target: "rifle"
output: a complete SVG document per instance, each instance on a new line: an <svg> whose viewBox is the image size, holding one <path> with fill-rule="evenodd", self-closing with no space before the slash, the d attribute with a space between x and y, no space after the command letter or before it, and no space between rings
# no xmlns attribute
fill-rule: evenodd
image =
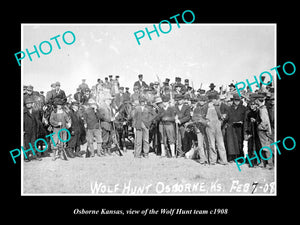
<svg viewBox="0 0 300 225"><path fill-rule="evenodd" d="M114 122L112 122L113 132L113 137L112 138L114 143L115 141L116 147L117 145L117 150L119 154L119 156L123 156L122 152L121 152L117 137L117 133Z"/></svg>
<svg viewBox="0 0 300 225"><path fill-rule="evenodd" d="M178 123L175 122L176 134L176 147L175 151L176 151L175 155L178 156L179 156L180 149L179 148L179 128Z"/></svg>
<svg viewBox="0 0 300 225"><path fill-rule="evenodd" d="M66 144L64 143L63 142L62 151L62 155L64 159L64 160L68 160L67 153L66 155L65 149L64 149ZM60 130L62 127L62 125L60 125Z"/></svg>
<svg viewBox="0 0 300 225"><path fill-rule="evenodd" d="M176 121L175 122L176 136L176 144L175 155L179 156L180 155L178 154L183 155L184 152L179 148L179 138L180 138L179 134L180 130L179 132L179 126L177 122L176 124ZM179 116L177 115L176 114L175 119L176 120L176 116L177 117Z"/></svg>

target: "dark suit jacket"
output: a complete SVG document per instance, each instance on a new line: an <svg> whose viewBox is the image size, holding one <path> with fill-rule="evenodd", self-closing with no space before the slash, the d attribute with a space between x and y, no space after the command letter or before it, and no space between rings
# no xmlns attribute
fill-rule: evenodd
<svg viewBox="0 0 300 225"><path fill-rule="evenodd" d="M181 109L180 111L178 105L175 106L176 113L178 116L178 118L181 124L182 125L190 120L191 117L190 112L190 107L188 105L184 104Z"/></svg>
<svg viewBox="0 0 300 225"><path fill-rule="evenodd" d="M140 90L142 87L146 88L149 86L143 81L142 80L142 84L141 86L140 81L136 81L134 84L134 86L137 86Z"/></svg>
<svg viewBox="0 0 300 225"><path fill-rule="evenodd" d="M52 103L56 100L54 99L62 99L65 103L67 100L66 95L64 91L63 90L59 90L58 94L57 92L56 94L56 90L52 90L48 92L47 91L46 99L46 103Z"/></svg>
<svg viewBox="0 0 300 225"><path fill-rule="evenodd" d="M155 118L156 114L152 109L145 106L143 112L141 106L137 106L134 110L132 114L133 116L133 124L132 122L133 127L137 129L141 129L141 123L143 122L146 127L149 128L151 124L153 119Z"/></svg>

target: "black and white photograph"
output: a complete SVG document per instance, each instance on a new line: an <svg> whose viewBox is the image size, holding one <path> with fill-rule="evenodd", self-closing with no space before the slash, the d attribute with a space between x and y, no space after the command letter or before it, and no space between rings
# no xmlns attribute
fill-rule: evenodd
<svg viewBox="0 0 300 225"><path fill-rule="evenodd" d="M16 66L21 66L21 141L24 151L12 152L12 164L16 157L21 157L21 196L28 196L251 196L277 196L277 160L278 152L272 143L276 142L277 108L277 88L278 77L276 73L277 59L277 23L192 23L187 11L185 21L180 16L177 23L173 20L155 23L60 23L21 23L21 49L16 56ZM294 64L287 62L285 66L287 73L292 74ZM291 140L286 140L286 147L291 148Z"/></svg>
<svg viewBox="0 0 300 225"><path fill-rule="evenodd" d="M290 204L297 201L297 188L298 154L296 142L298 130L297 43L297 7L290 2L273 3L253 2L196 2L195 6L173 2L111 2L43 2L35 3L26 1L4 5L2 16L2 65L4 70L1 84L2 104L2 147L4 159L1 179L3 199L2 219L11 222L32 223L111 223L118 222L131 224L138 220L173 223L208 223L212 224L256 222L271 224L281 218L296 219L298 207Z"/></svg>

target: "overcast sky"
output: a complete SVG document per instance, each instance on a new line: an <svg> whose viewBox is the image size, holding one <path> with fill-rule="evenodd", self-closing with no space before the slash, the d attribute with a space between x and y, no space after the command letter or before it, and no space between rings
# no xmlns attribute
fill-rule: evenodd
<svg viewBox="0 0 300 225"><path fill-rule="evenodd" d="M152 31L153 24L67 24L22 24L23 37L22 50L33 51L33 45L39 46L42 41L50 41L54 50L48 55L41 54L39 59L36 54L32 55L33 62L29 61L28 56L22 61L23 84L30 84L34 86L34 90L46 92L50 90L50 85L58 80L61 84L61 89L65 90L66 94L73 94L83 78L90 87L96 84L97 78L103 79L110 74L120 76L121 86L129 87L132 92L133 83L137 80L138 73L144 74L144 79L148 84L157 80L156 75L163 79L170 78L173 83L176 76L180 76L183 82L186 78L193 82L194 89L198 89L203 82L203 89L208 89L208 85L212 82L218 86L231 84L232 80L239 82L246 79L253 80L253 75L258 75L262 72L275 66L276 48L275 50L276 32L274 24L253 25L239 24L181 24L179 29L175 22L170 33L166 34L161 33L159 38L155 33L151 33L152 41L146 36L140 41L142 45L138 45L133 32L147 28ZM71 45L66 45L59 36L58 40L62 49L57 48L55 41L49 38L62 34L67 31L72 31L76 37L76 41Z"/></svg>

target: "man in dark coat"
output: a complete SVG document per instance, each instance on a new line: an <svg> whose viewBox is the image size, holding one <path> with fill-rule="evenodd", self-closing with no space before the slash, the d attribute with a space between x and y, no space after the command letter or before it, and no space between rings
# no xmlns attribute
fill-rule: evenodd
<svg viewBox="0 0 300 225"><path fill-rule="evenodd" d="M199 96L198 99L198 103L194 110L193 109L192 121L195 123L198 147L199 160L200 164L208 163L208 156L207 152L208 142L206 133L206 129L208 121L205 117L204 106L207 100L207 96Z"/></svg>
<svg viewBox="0 0 300 225"><path fill-rule="evenodd" d="M28 151L25 157L24 158L25 162L26 162L30 161L31 157L30 157L32 154L32 159L40 160L41 153L35 150L34 143L36 141L39 127L38 114L38 112L33 110L32 106L34 102L32 98L26 98L25 101L25 105L23 114L24 132L24 150L27 150L31 148L34 150L32 152Z"/></svg>
<svg viewBox="0 0 300 225"><path fill-rule="evenodd" d="M258 152L261 148L262 147L260 141L258 134L258 129L257 127L260 122L260 120L258 108L254 101L256 99L251 99L249 103L249 107L247 110L245 114L244 127L244 140L248 141L248 154L249 158L253 158L254 156L254 151ZM254 167L258 165L257 160L258 159L254 159L251 163L252 163Z"/></svg>
<svg viewBox="0 0 300 225"><path fill-rule="evenodd" d="M219 93L215 90L213 89L217 86L214 85L214 83L211 83L209 87L211 89L207 91L206 94L207 96L213 94L214 95Z"/></svg>
<svg viewBox="0 0 300 225"><path fill-rule="evenodd" d="M80 153L80 147L81 141L80 139L82 131L82 127L81 125L83 122L78 112L79 103L77 102L73 102L70 110L69 115L71 119L71 126L69 129L69 130L71 134L71 139L68 141L67 146L68 144L68 149L67 151L70 155L71 157L75 156L80 157L82 157Z"/></svg>
<svg viewBox="0 0 300 225"><path fill-rule="evenodd" d="M78 88L77 87L76 92L74 95L74 99L79 103L82 103L83 101L83 93L82 95L81 90L82 89Z"/></svg>
<svg viewBox="0 0 300 225"><path fill-rule="evenodd" d="M142 89L148 88L148 86L143 80L143 74L139 74L138 77L139 80L134 83L134 87L138 87L139 90L144 90Z"/></svg>
<svg viewBox="0 0 300 225"><path fill-rule="evenodd" d="M179 156L183 156L189 149L187 149L188 144L187 143L186 131L185 124L190 120L191 116L190 112L191 110L189 106L185 104L184 103L184 96L182 95L177 95L176 94L175 99L177 102L177 104L175 106L176 113L175 122L178 126L178 130L179 132L177 134L178 143L177 150L179 150Z"/></svg>
<svg viewBox="0 0 300 225"><path fill-rule="evenodd" d="M131 115L133 119L132 125L135 130L135 142L134 153L134 157L141 158L142 155L147 158L149 153L149 129L153 119L155 118L156 114L152 108L146 106L146 103L147 99L141 95L140 100L140 105L138 106L132 111Z"/></svg>
<svg viewBox="0 0 300 225"><path fill-rule="evenodd" d="M86 125L87 131L87 136L86 136L91 157L94 157L95 155L93 144L95 138L96 139L97 145L97 155L100 157L105 155L105 154L102 148L102 142L103 144L102 135L102 131L100 127L100 112L95 101L91 98L88 102L89 106L85 111L83 115L84 121Z"/></svg>
<svg viewBox="0 0 300 225"><path fill-rule="evenodd" d="M64 91L60 89L60 84L61 83L57 82L55 84L55 89L50 91L51 92L47 93L46 99L46 103L52 103L52 104L56 101L60 99L64 102L62 103L66 103L67 100L66 95Z"/></svg>
<svg viewBox="0 0 300 225"><path fill-rule="evenodd" d="M243 124L245 116L246 108L247 107L243 106L240 98L238 94L234 94L233 97L233 103L231 107L229 107L228 114L228 119L227 123L228 125L225 134L226 141L227 147L227 153L228 161L231 161L238 157L243 157L243 142L244 138L243 131Z"/></svg>

